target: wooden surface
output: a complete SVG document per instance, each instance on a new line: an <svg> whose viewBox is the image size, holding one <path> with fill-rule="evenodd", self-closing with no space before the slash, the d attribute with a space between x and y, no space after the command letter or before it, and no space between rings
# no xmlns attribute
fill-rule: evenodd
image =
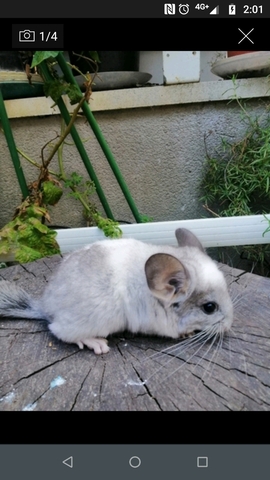
<svg viewBox="0 0 270 480"><path fill-rule="evenodd" d="M46 321L0 319L0 410L35 410L95 411L102 410L138 410L166 411L173 410L270 410L270 279L250 274L225 266L221 266L227 277L232 297L236 302L233 328L223 341L222 348L211 346L211 341L206 344L187 348L182 340L175 349L176 341L161 338L120 334L109 339L110 353L98 357L88 349L81 350L76 346L60 342L48 331ZM33 294L38 295L61 259L60 255L27 264L14 266L0 270L0 278L15 281Z"/></svg>

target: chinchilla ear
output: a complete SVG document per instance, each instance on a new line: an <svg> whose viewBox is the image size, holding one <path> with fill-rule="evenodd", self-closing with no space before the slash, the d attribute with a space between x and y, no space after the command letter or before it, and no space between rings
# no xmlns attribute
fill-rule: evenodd
<svg viewBox="0 0 270 480"><path fill-rule="evenodd" d="M181 295L185 295L188 289L189 281L189 276L184 266L178 259L171 255L162 253L158 253L151 256L147 261L145 265L145 269L146 277L149 288L154 296L162 300L166 303L173 303L175 299L181 297Z"/></svg>
<svg viewBox="0 0 270 480"><path fill-rule="evenodd" d="M181 247L188 246L197 248L203 252L205 252L205 251L201 243L198 239L190 230L183 228L178 228L175 232L176 237L178 242L178 245Z"/></svg>

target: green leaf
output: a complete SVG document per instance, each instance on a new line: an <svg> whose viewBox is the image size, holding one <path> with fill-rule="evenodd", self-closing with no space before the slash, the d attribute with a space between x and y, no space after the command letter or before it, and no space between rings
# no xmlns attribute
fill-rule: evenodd
<svg viewBox="0 0 270 480"><path fill-rule="evenodd" d="M37 230L41 233L43 234L47 234L50 229L45 225L41 223L38 219L34 218L29 218L29 220L28 220L32 227L31 227L33 231L33 228Z"/></svg>
<svg viewBox="0 0 270 480"><path fill-rule="evenodd" d="M77 86L72 84L69 84L68 89L67 87L66 92L70 100L70 104L73 105L79 103L82 97L82 93L81 92Z"/></svg>
<svg viewBox="0 0 270 480"><path fill-rule="evenodd" d="M98 63L100 63L99 55L98 55L97 51L89 51L89 55L92 59Z"/></svg>
<svg viewBox="0 0 270 480"><path fill-rule="evenodd" d="M57 232L49 228L45 225L36 217L27 217L23 220L17 218L5 226L0 233L0 253L6 254L12 250L15 255L15 260L24 263L32 261L42 257L60 253L60 248L56 240Z"/></svg>
<svg viewBox="0 0 270 480"><path fill-rule="evenodd" d="M21 245L16 249L15 254L15 260L21 263L26 263L34 261L40 258L42 258L42 254L38 251L34 249L24 245Z"/></svg>
<svg viewBox="0 0 270 480"><path fill-rule="evenodd" d="M141 222L144 223L152 222L154 221L153 217L150 217L146 215L142 214L140 215L141 217Z"/></svg>
<svg viewBox="0 0 270 480"><path fill-rule="evenodd" d="M43 61L50 58L55 58L60 53L62 53L62 51L36 51L33 56L31 67L32 68L38 65Z"/></svg>
<svg viewBox="0 0 270 480"><path fill-rule="evenodd" d="M78 192L71 192L70 191L69 196L77 200L80 200L81 196L82 195Z"/></svg>
<svg viewBox="0 0 270 480"><path fill-rule="evenodd" d="M8 242L9 241L3 240L1 240L0 243L0 254L3 255L3 254L5 255L9 253L10 252L10 248L11 248Z"/></svg>
<svg viewBox="0 0 270 480"><path fill-rule="evenodd" d="M266 193L268 193L269 189L269 177L267 177L266 180Z"/></svg>
<svg viewBox="0 0 270 480"><path fill-rule="evenodd" d="M53 99L56 104L62 95L68 95L70 100L71 105L78 103L82 97L82 93L76 85L70 84L66 82L62 79L56 79L50 80L45 82L43 87L45 96Z"/></svg>
<svg viewBox="0 0 270 480"><path fill-rule="evenodd" d="M53 205L57 204L61 197L63 193L62 189L53 182L51 181L45 181L47 182L43 182L42 186L43 194L43 199L44 203L49 205Z"/></svg>
<svg viewBox="0 0 270 480"><path fill-rule="evenodd" d="M63 94L67 94L66 93L69 86L66 82L59 80L49 80L51 81L46 81L43 88L44 89L44 93L46 97L51 97L56 104Z"/></svg>
<svg viewBox="0 0 270 480"><path fill-rule="evenodd" d="M26 209L26 213L25 211L27 217L30 218L34 217L35 218L46 217L47 211L45 208L40 207L37 205L32 204Z"/></svg>
<svg viewBox="0 0 270 480"><path fill-rule="evenodd" d="M82 183L83 177L79 175L75 172L73 172L70 177L71 178L66 179L65 183L65 187L74 187L78 186Z"/></svg>
<svg viewBox="0 0 270 480"><path fill-rule="evenodd" d="M106 237L115 238L121 238L122 236L122 231L120 227L118 222L112 220L107 218L103 218L99 213L94 213L93 216L97 226L101 229Z"/></svg>

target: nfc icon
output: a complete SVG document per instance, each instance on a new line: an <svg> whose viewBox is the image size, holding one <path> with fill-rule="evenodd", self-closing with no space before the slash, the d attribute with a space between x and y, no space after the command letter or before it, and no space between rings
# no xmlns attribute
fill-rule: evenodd
<svg viewBox="0 0 270 480"><path fill-rule="evenodd" d="M175 4L169 3L171 4L168 3L164 4L164 14L167 15L174 15L175 13Z"/></svg>

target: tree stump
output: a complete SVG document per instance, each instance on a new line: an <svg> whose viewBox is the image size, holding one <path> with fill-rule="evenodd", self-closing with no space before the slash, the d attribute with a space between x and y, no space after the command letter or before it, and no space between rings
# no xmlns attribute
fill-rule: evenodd
<svg viewBox="0 0 270 480"><path fill-rule="evenodd" d="M138 335L134 336L126 332L109 337L110 352L99 357L87 349L81 350L75 345L65 344L54 337L49 331L45 321L10 319L0 318L1 333L0 346L0 411L15 411L162 411L183 410L188 411L269 410L270 406L270 279L220 265L226 276L235 305L233 329L224 338L222 343L201 342L192 346L192 339L178 341L164 338ZM61 256L57 255L26 264L13 266L0 270L0 279L14 281L34 295L38 295L61 260Z"/></svg>

